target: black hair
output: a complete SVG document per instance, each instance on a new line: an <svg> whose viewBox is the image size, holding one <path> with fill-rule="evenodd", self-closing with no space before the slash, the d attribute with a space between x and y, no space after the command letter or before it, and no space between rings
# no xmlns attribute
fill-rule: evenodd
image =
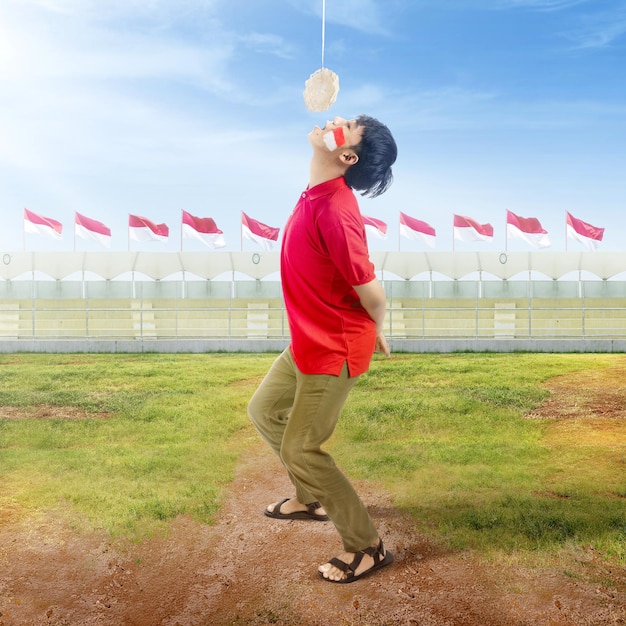
<svg viewBox="0 0 626 626"><path fill-rule="evenodd" d="M357 126L363 127L362 138L359 144L351 147L359 157L358 162L348 168L344 176L347 183L351 188L361 192L361 195L374 198L385 192L393 181L392 167L397 157L397 145L388 127L383 124L376 119L365 115L361 115L355 119Z"/></svg>

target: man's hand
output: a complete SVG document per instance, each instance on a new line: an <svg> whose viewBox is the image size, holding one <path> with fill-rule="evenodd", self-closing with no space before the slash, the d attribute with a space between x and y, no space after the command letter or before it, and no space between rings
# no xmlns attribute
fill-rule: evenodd
<svg viewBox="0 0 626 626"><path fill-rule="evenodd" d="M381 353L390 358L391 351L390 353L390 348L384 334L380 333L377 335L375 347L375 352Z"/></svg>
<svg viewBox="0 0 626 626"><path fill-rule="evenodd" d="M375 351L384 354L388 357L390 356L390 349L382 330L386 311L386 299L384 290L382 286L375 277L373 280L366 284L354 287L362 305L376 324L377 334L375 347Z"/></svg>

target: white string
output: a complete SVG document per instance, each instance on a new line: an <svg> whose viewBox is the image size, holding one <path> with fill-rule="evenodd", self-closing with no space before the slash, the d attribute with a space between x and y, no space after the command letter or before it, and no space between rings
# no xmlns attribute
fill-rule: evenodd
<svg viewBox="0 0 626 626"><path fill-rule="evenodd" d="M322 0L322 46L321 53L322 51L321 67L324 68L324 64L325 42L325 12L326 4L325 0Z"/></svg>

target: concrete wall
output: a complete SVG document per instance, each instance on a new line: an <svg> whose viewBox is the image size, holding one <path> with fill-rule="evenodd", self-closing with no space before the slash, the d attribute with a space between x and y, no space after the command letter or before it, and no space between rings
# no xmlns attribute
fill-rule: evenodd
<svg viewBox="0 0 626 626"><path fill-rule="evenodd" d="M287 347L289 340L255 339L218 340L38 340L32 341L0 340L0 353L206 353L229 352L256 353L271 352L278 353ZM584 353L626 353L626 340L536 339L529 340L523 339L441 339L403 340L390 340L392 353L503 352Z"/></svg>
<svg viewBox="0 0 626 626"><path fill-rule="evenodd" d="M113 299L46 298L42 299L0 299L0 352L257 352L282 350L289 342L289 330L282 302L279 298L200 298L196 299L162 298L147 299L119 298ZM424 352L478 351L623 352L626 339L626 297L596 298L424 298L407 297L390 299L384 329L395 351Z"/></svg>

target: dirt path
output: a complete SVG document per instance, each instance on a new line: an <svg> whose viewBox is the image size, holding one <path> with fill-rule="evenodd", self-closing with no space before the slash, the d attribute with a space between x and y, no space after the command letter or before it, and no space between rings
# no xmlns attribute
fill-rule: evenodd
<svg viewBox="0 0 626 626"><path fill-rule="evenodd" d="M0 626L129 626L320 625L509 626L597 626L626 624L626 570L605 565L591 549L572 556L558 568L540 571L513 566L488 564L467 553L447 553L415 532L411 520L393 507L388 496L365 483L356 485L397 561L383 572L350 585L333 585L317 579L316 565L342 550L331 523L273 521L261 515L263 506L291 493L290 486L276 460L260 445L239 469L216 525L210 528L183 517L175 521L168 537L125 546L110 543L105 536L87 535L70 527L60 513L20 519L19 510L0 509ZM614 410L623 411L625 397L622 393ZM587 380L584 407L592 402ZM546 406L556 411L554 396ZM572 403L570 392L562 398Z"/></svg>

